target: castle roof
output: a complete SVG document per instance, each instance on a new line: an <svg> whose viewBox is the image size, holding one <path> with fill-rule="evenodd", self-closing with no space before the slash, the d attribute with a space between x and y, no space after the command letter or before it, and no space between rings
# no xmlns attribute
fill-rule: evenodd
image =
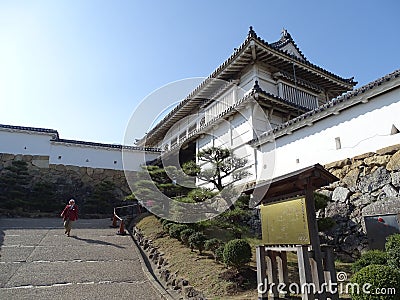
<svg viewBox="0 0 400 300"><path fill-rule="evenodd" d="M12 131L32 132L36 133L47 134L51 135L55 138L58 138L59 136L58 132L56 130L43 128L29 127L20 126L10 125L0 124L0 129L6 129Z"/></svg>

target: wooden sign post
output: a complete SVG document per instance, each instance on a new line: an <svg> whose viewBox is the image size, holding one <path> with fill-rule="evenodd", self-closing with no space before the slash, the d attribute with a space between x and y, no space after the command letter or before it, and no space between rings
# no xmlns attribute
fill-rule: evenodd
<svg viewBox="0 0 400 300"><path fill-rule="evenodd" d="M256 247L258 290L258 296L259 300L270 299L278 299L281 293L286 295L290 292L295 292L302 295L302 299L338 299L336 275L332 251L331 247L321 247L318 235L318 231L315 213L314 192L317 188L327 185L338 180L338 179L318 164L274 179L269 184L263 184L247 190L246 193L252 194L261 204L261 216L263 240L263 245ZM287 260L287 255L288 251L297 253L300 283L288 283ZM336 293L331 291L336 288Z"/></svg>

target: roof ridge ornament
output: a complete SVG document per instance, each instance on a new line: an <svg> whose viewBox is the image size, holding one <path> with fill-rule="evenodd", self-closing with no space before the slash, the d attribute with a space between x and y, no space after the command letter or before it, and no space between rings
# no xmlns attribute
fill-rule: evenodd
<svg viewBox="0 0 400 300"><path fill-rule="evenodd" d="M281 40L293 40L290 34L287 30L288 29L283 28L281 32Z"/></svg>
<svg viewBox="0 0 400 300"><path fill-rule="evenodd" d="M253 29L253 26L250 26L249 29L248 36L251 37L257 37L257 35Z"/></svg>
<svg viewBox="0 0 400 300"><path fill-rule="evenodd" d="M252 89L257 92L262 91L262 89L260 88L258 80L255 80L255 81L254 85Z"/></svg>

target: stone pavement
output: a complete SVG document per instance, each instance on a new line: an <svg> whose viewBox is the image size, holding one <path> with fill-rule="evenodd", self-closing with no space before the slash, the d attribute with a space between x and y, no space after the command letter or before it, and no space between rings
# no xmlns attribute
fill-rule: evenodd
<svg viewBox="0 0 400 300"><path fill-rule="evenodd" d="M42 218L38 219L18 218L0 218L0 299L133 299L137 300L162 299L162 293L146 271L142 268L143 262L133 241L129 235L123 236L116 235L117 229L109 228L111 221L107 219L81 219L75 222L70 237L65 236L61 219Z"/></svg>

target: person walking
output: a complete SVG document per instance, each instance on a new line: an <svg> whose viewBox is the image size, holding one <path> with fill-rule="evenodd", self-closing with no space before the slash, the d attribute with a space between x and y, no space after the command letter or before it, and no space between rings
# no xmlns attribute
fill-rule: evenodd
<svg viewBox="0 0 400 300"><path fill-rule="evenodd" d="M78 208L76 204L74 199L70 199L69 202L64 209L61 214L61 217L63 217L65 232L69 238L72 225L72 223L78 219Z"/></svg>

